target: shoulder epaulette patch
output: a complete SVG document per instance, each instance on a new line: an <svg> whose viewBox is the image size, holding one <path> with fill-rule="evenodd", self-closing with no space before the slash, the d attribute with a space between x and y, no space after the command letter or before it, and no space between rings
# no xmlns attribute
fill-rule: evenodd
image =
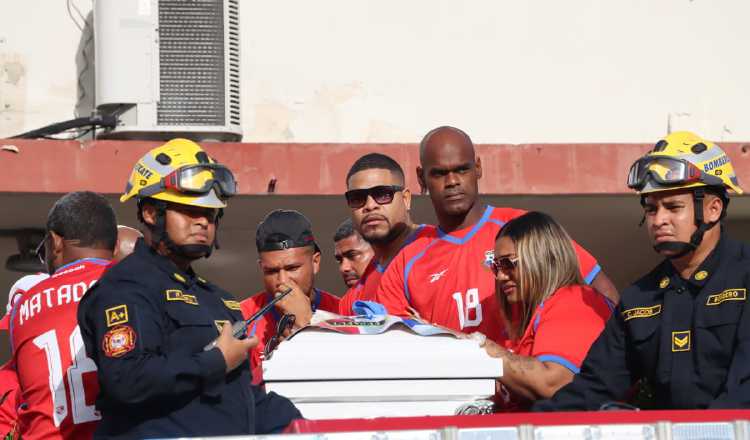
<svg viewBox="0 0 750 440"><path fill-rule="evenodd" d="M222 299L226 307L232 310L236 310L239 311L241 310L241 306L239 302L234 300L230 300Z"/></svg>
<svg viewBox="0 0 750 440"><path fill-rule="evenodd" d="M183 284L187 284L187 279L178 273L174 272L172 276L175 280Z"/></svg>

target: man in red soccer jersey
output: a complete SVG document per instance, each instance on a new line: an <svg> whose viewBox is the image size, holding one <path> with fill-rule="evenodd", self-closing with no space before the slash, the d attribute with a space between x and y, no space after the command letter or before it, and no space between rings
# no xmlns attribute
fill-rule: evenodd
<svg viewBox="0 0 750 440"><path fill-rule="evenodd" d="M6 313L0 320L0 330L9 330L9 324L11 312L14 304L31 288L43 280L49 278L49 273L38 273L24 276L17 280L11 287L9 291L8 302L6 306Z"/></svg>
<svg viewBox="0 0 750 440"><path fill-rule="evenodd" d="M55 203L48 216L44 241L44 260L51 276L29 289L13 307L10 324L12 355L11 365L16 369L21 389L21 401L27 406L18 414L21 437L25 439L71 438L80 439L91 438L97 421L101 418L94 405L95 399L99 390L96 365L87 357L77 320L78 303L89 287L96 283L110 263L117 238L117 225L113 209L104 197L91 192L73 192L64 196Z"/></svg>
<svg viewBox="0 0 750 440"><path fill-rule="evenodd" d="M374 255L358 283L351 287L341 299L339 313L343 315L353 315L352 305L358 300L375 301L382 274L399 251L419 235L422 225L414 225L409 214L411 203L411 193L405 186L405 179L403 171L399 164L388 156L376 152L360 157L351 167L347 175L347 191L345 195L355 227L371 245L374 251Z"/></svg>
<svg viewBox="0 0 750 440"><path fill-rule="evenodd" d="M280 209L270 212L259 225L256 231L256 245L259 255L259 265L263 279L264 290L241 302L241 310L246 319L262 308L278 293L290 287L293 291L276 304L269 312L248 327L248 336L257 336L260 343L250 351L251 370L259 366L265 350L270 349L293 328L297 328L309 324L312 314L318 309L338 313L339 298L329 293L314 287L314 279L319 270L321 254L318 246L315 241L310 222L305 216L297 211ZM279 322L289 322L289 326L278 333ZM283 319L286 315L294 315L294 321Z"/></svg>
<svg viewBox="0 0 750 440"><path fill-rule="evenodd" d="M338 269L347 288L350 288L357 284L364 272L373 256L373 250L371 246L354 227L351 217L347 219L339 225L334 235L334 256L338 265Z"/></svg>
<svg viewBox="0 0 750 440"><path fill-rule="evenodd" d="M20 386L16 372L11 362L9 362L0 367L0 435L4 435L17 432L18 411L21 395ZM22 298L26 292L41 281L48 278L50 274L44 273L36 273L38 274L27 275L19 279L11 286L8 297L8 303L6 309L6 313L0 321L0 330L9 331L9 323L13 305Z"/></svg>
<svg viewBox="0 0 750 440"><path fill-rule="evenodd" d="M500 228L509 220L523 214L524 210L483 206L478 199L478 181L482 176L481 159L475 155L473 143L467 134L455 127L439 127L429 132L420 143L420 166L416 168L420 186L428 190L438 220L439 226L429 226L396 257L381 281L377 297L392 315L407 316L413 308L424 320L468 333L479 331L502 345L506 339L504 327L494 293L495 283L489 265L492 261L495 238ZM617 301L617 292L596 261L588 252L574 243L584 279L612 301Z"/></svg>

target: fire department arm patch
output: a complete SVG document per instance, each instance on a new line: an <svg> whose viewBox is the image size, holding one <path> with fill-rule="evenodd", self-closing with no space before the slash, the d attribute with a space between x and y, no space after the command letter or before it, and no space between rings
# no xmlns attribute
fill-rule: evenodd
<svg viewBox="0 0 750 440"><path fill-rule="evenodd" d="M127 325L122 325L113 328L104 334L102 341L102 352L108 357L115 358L120 357L131 351L135 348L136 336L135 332L131 326Z"/></svg>

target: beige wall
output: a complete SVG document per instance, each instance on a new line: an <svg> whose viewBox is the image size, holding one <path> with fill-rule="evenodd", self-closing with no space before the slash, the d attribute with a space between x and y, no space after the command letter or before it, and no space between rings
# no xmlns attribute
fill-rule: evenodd
<svg viewBox="0 0 750 440"><path fill-rule="evenodd" d="M670 119L672 128L690 128L716 140L750 140L750 121L743 105L750 100L750 58L746 54L750 39L744 23L750 15L750 2L739 0L664 0L656 1L542 0L531 2L508 0L387 0L377 1L355 0L278 1L241 0L244 140L249 141L335 142L413 142L437 124L450 123L466 128L478 142L649 142L666 132ZM76 113L88 114L92 97L91 44L89 32L81 32L70 17L64 0L5 0L0 17L0 137L74 117ZM69 0L86 16L91 9L91 0Z"/></svg>

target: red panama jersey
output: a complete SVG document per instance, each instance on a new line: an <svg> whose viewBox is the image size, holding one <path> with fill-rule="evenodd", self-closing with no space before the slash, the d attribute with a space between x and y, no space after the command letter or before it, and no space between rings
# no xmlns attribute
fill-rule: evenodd
<svg viewBox="0 0 750 440"><path fill-rule="evenodd" d="M338 314L348 316L353 314L352 305L357 301L377 301L377 290L385 268L384 268L372 260L368 264L364 272L356 284L353 286L340 298Z"/></svg>
<svg viewBox="0 0 750 440"><path fill-rule="evenodd" d="M606 298L590 287L573 285L560 288L538 306L523 335L515 347L514 352L520 355L532 356L543 362L553 362L562 365L575 374L579 372L582 363L590 347L601 332L612 311L612 307Z"/></svg>
<svg viewBox="0 0 750 440"><path fill-rule="evenodd" d="M589 286L572 285L560 288L537 307L521 339L512 345L515 354L533 357L542 362L551 362L559 364L576 374L580 371L580 367L590 347L602 331L612 311L613 307L607 299ZM501 403L504 411L519 411L528 410L531 402L510 392L506 392L508 398Z"/></svg>
<svg viewBox="0 0 750 440"><path fill-rule="evenodd" d="M490 267L494 254L495 238L502 226L509 221L524 214L525 210L487 206L481 218L475 225L448 234L435 226L426 227L424 232L400 252L391 263L380 282L377 298L387 309L390 315L409 316L408 307L412 307L424 319L432 323L467 333L480 332L501 345L505 345L507 337L495 294L495 279ZM601 270L595 258L573 241L584 279L589 284Z"/></svg>
<svg viewBox="0 0 750 440"><path fill-rule="evenodd" d="M86 292L103 274L111 262L94 258L79 260L61 267L49 278L30 288L14 306L11 317L12 364L17 372L22 394L22 401L27 407L19 413L19 424L22 438L27 439L73 438L84 439L92 437L96 423L101 417L94 405L99 389L96 373L97 369L92 359L87 357L77 320L78 303Z"/></svg>
<svg viewBox="0 0 750 440"><path fill-rule="evenodd" d="M5 363L0 369L0 397L3 401L0 405L0 436L4 436L10 433L15 434L17 431L18 408L21 403L20 387L15 369L12 368L10 363ZM14 434L11 438L17 438Z"/></svg>
<svg viewBox="0 0 750 440"><path fill-rule="evenodd" d="M267 343L276 333L276 329L278 322L281 318L281 314L274 307L268 312L249 326L247 330L248 336L257 336L259 340L259 344L250 351L250 363L251 371L255 371L261 362L261 357ZM325 291L317 289L313 289L313 297L311 303L313 313L318 309L334 313L338 313L339 309L339 298ZM261 292L253 296L242 301L240 305L242 313L245 319L249 319L251 316L262 308L272 299L271 295L265 292Z"/></svg>
<svg viewBox="0 0 750 440"><path fill-rule="evenodd" d="M348 316L354 313L352 309L354 302L359 301L377 301L377 293L383 273L387 270L388 264L384 265L375 262L376 257L371 260L362 276L355 286L351 287L340 300L338 314ZM422 224L417 226L413 232L408 236L400 248L402 249L407 246L420 236L426 225Z"/></svg>

